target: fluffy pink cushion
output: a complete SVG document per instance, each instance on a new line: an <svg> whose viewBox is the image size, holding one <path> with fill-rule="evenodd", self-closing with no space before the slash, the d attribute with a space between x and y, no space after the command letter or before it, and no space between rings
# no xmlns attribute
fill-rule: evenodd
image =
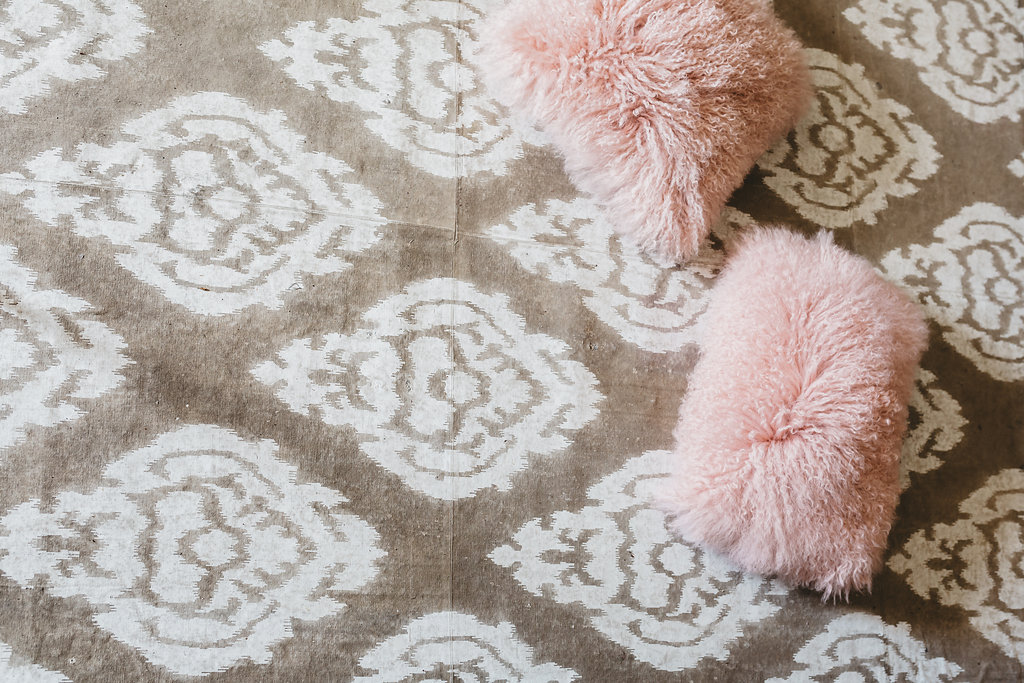
<svg viewBox="0 0 1024 683"><path fill-rule="evenodd" d="M825 597L870 589L872 575L879 569L899 494L898 465L914 371L927 341L927 328L919 308L873 270L868 262L837 247L826 233L810 240L788 231L758 229L741 243L715 286L706 316L702 355L692 374L676 431L677 470L661 502L678 534L727 554L742 567L824 592Z"/></svg>
<svg viewBox="0 0 1024 683"><path fill-rule="evenodd" d="M494 97L541 124L564 154L567 169L576 184L603 203L614 226L631 235L641 247L672 262L692 258L733 190L738 187L758 157L796 122L810 97L808 72L798 40L774 15L768 0L514 0L488 18L481 30L480 64Z"/></svg>

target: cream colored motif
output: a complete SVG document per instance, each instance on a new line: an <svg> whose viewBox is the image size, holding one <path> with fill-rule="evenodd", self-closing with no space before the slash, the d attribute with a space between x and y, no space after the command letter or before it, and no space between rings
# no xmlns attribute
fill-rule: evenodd
<svg viewBox="0 0 1024 683"><path fill-rule="evenodd" d="M320 24L302 21L286 31L282 40L273 40L259 46L265 54L279 64L293 81L308 90L321 89L332 100L356 105L371 115L364 123L386 143L405 154L410 164L438 176L451 178L483 173L504 176L511 161L522 155L523 144L543 144L543 136L526 125L512 123L504 109L489 96L477 73L476 25L486 13L500 6L500 0L367 0L361 5L365 15L354 20L332 19Z"/></svg>
<svg viewBox="0 0 1024 683"><path fill-rule="evenodd" d="M904 622L893 627L872 614L850 613L832 620L824 631L806 642L794 657L794 662L806 666L785 678L771 678L765 683L815 683L821 681L872 683L888 683L892 681L926 681L938 683L965 680L958 677L961 667L940 657L930 657L926 648L922 643L911 636L909 627Z"/></svg>
<svg viewBox="0 0 1024 683"><path fill-rule="evenodd" d="M909 402L909 427L903 444L900 468L900 490L906 490L911 484L911 474L923 474L936 469L943 464L943 455L953 449L963 439L963 430L967 423L961 412L961 406L950 394L939 387L936 376L928 370L919 369L915 381L914 391Z"/></svg>
<svg viewBox="0 0 1024 683"><path fill-rule="evenodd" d="M553 337L525 331L525 320L509 309L505 295L483 293L470 283L442 278L412 283L401 293L387 298L362 316L367 327L350 335L332 333L295 340L279 351L276 358L256 366L252 372L295 412L316 416L327 424L352 426L359 434L361 451L418 491L437 498L451 500L470 497L483 488L510 489L512 476L526 468L531 457L552 455L568 448L571 434L595 418L601 397L595 376L582 364L570 358L570 347Z"/></svg>
<svg viewBox="0 0 1024 683"><path fill-rule="evenodd" d="M150 444L127 454L105 467L103 484L86 493L65 490L51 504L32 499L10 510L0 520L0 571L22 586L44 585L49 596L84 599L94 610L93 622L123 644L137 649L151 662L177 674L195 676L224 670L245 659L261 665L271 660L274 646L292 636L292 620L315 621L343 611L342 595L362 589L378 574L377 561L384 556L373 528L344 509L345 497L319 484L295 482L295 468L276 458L276 443L245 441L229 430L209 425L191 425L159 436Z"/></svg>
<svg viewBox="0 0 1024 683"><path fill-rule="evenodd" d="M588 200L578 198L569 202L551 199L541 208L531 204L516 210L505 223L493 226L486 235L509 250L522 267L557 283L571 283L581 291L583 304L624 339L648 351L657 352L675 351L698 341L698 322L707 306L711 287L725 260L723 244L728 242L738 228L751 226L754 219L728 206L713 233L712 241L687 265L667 269L644 255L627 239L617 235L598 209Z"/></svg>
<svg viewBox="0 0 1024 683"><path fill-rule="evenodd" d="M762 157L757 164L764 174L764 183L805 218L826 228L845 228L862 222L874 226L891 198L906 197L918 192L922 182L936 173L940 157L933 138L918 124L909 108L879 94L874 82L867 78L862 66L843 62L830 53L815 49L807 49L815 95L809 111L791 134Z"/></svg>
<svg viewBox="0 0 1024 683"><path fill-rule="evenodd" d="M142 38L152 31L143 24L144 15L136 4L128 0L7 0L0 8L0 110L12 114L26 113L29 101L43 96L58 84L101 78L110 64L138 52L143 46Z"/></svg>
<svg viewBox="0 0 1024 683"><path fill-rule="evenodd" d="M359 660L359 667L374 673L354 678L354 683L399 683L407 681L457 681L525 683L565 683L579 679L575 672L550 663L534 664L533 650L520 639L511 623L502 622L495 626L488 625L471 615L453 611L434 613L415 619L404 628L403 632L379 644Z"/></svg>
<svg viewBox="0 0 1024 683"><path fill-rule="evenodd" d="M961 517L950 524L940 523L927 530L917 531L888 562L888 567L904 579L913 591L923 598L936 600L941 605L958 607L967 612L969 623L986 638L995 643L1008 655L1024 663L1024 564L1020 561L1024 554L1024 469L1010 468L990 477L983 485L960 504Z"/></svg>
<svg viewBox="0 0 1024 683"><path fill-rule="evenodd" d="M516 533L511 544L496 548L488 557L499 566L509 568L518 582L531 593L567 605L579 605L597 631L656 668L667 671L681 671L694 668L704 659L727 660L748 625L764 621L779 610L780 598L787 592L780 584L744 573L719 557L677 540L669 532L664 514L649 505L656 487L666 479L671 469L671 454L666 451L652 451L628 461L622 468L598 482L587 493L593 503L574 513L564 509L547 517L531 520Z"/></svg>
<svg viewBox="0 0 1024 683"><path fill-rule="evenodd" d="M15 248L0 243L0 451L21 441L31 426L48 427L80 418L87 403L112 391L124 383L123 370L131 362L123 355L125 344L122 338L95 318L95 310L86 302L59 291L38 287L36 274L17 262Z"/></svg>
<svg viewBox="0 0 1024 683"><path fill-rule="evenodd" d="M80 236L104 239L114 246L120 264L175 303L201 315L233 314L257 303L272 309L281 307L286 290L302 287L303 276L341 272L349 267L348 258L378 242L383 221L378 200L355 181L356 175L344 162L306 149L303 138L289 129L281 112L258 112L245 102L227 94L206 92L180 98L123 126L123 139L107 146L83 142L71 155L56 147L28 161L26 174L10 173L0 177L0 189L20 195L26 207L39 219L52 226L67 224Z"/></svg>
<svg viewBox="0 0 1024 683"><path fill-rule="evenodd" d="M1018 122L1024 106L1024 37L1021 11L1017 0L862 0L845 11L844 16L859 28L869 41L888 55L912 62L917 68L913 72L960 115L979 123L990 123L1005 119Z"/></svg>
<svg viewBox="0 0 1024 683"><path fill-rule="evenodd" d="M940 326L943 339L983 371L998 379L1012 381L1024 380L1024 220L993 204L977 203L966 207L936 228L931 243L913 245L890 252L880 261L883 271L915 295L922 304L928 316Z"/></svg>

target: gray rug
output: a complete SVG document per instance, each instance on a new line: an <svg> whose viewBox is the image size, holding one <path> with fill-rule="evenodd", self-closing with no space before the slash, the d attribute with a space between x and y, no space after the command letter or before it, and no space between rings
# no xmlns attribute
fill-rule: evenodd
<svg viewBox="0 0 1024 683"><path fill-rule="evenodd" d="M448 681L1011 681L1024 679L1024 142L1024 13L1014 0L779 0L777 10L807 42L817 99L801 126L760 161L695 264L662 270L614 235L598 209L573 189L543 134L511 118L484 92L474 67L477 21L500 0L235 1L5 0L0 9L0 680ZM780 222L811 233L821 225L921 301L933 333L916 386L903 466L905 486L884 569L871 594L840 605L733 568L721 559L672 539L647 497L670 466L671 433L700 340L700 315L729 241L752 222Z"/></svg>

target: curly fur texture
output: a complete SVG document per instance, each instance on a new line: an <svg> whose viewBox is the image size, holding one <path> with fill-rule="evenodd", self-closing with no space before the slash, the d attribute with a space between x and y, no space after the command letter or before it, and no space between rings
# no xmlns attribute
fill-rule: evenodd
<svg viewBox="0 0 1024 683"><path fill-rule="evenodd" d="M872 575L879 569L899 494L898 468L915 368L927 343L927 328L919 307L881 278L868 262L837 247L825 232L812 240L783 230L758 229L741 243L717 282L708 311L701 358L693 371L676 430L677 469L660 502L680 536L723 552L744 568L824 592L824 598L870 589Z"/></svg>
<svg viewBox="0 0 1024 683"><path fill-rule="evenodd" d="M764 151L796 123L810 99L809 75L799 41L775 16L768 0L514 0L487 18L481 29L480 65L493 96L539 123L564 153L566 168L574 182L604 205L610 220L621 232L631 234L640 247L664 260L679 262L694 256L726 202Z"/></svg>

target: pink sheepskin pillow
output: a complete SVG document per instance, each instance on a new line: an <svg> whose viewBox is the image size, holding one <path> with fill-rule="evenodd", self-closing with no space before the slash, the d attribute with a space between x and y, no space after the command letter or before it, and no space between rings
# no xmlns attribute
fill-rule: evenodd
<svg viewBox="0 0 1024 683"><path fill-rule="evenodd" d="M564 153L566 168L575 183L604 205L611 223L621 232L631 234L640 247L666 260L679 262L694 256L727 200L765 150L796 123L810 98L809 75L798 38L774 16L769 0L512 0L486 19L481 29L480 65L491 92L499 100L540 124Z"/></svg>
<svg viewBox="0 0 1024 683"><path fill-rule="evenodd" d="M918 307L892 285L883 280L864 259L840 249L825 232L812 239L779 229L758 229L742 241L717 282L706 315L701 357L692 373L676 431L676 470L660 501L675 531L686 539L718 550L746 569L824 592L824 598L870 589L872 576L880 567L899 494L898 469L914 372L927 341L928 330Z"/></svg>

